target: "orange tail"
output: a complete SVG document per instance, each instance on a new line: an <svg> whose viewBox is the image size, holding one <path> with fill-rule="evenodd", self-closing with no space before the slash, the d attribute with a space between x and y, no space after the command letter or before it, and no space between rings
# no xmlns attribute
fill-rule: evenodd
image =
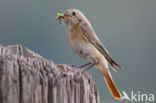
<svg viewBox="0 0 156 103"><path fill-rule="evenodd" d="M104 60L103 63L100 63L96 65L96 68L103 74L108 87L112 95L115 99L117 99L121 100L122 98L122 96L120 92L113 81L110 73L108 69L107 64L104 63Z"/></svg>

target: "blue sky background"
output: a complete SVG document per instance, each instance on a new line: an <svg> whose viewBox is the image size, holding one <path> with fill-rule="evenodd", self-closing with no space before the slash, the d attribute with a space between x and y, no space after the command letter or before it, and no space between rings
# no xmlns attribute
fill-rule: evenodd
<svg viewBox="0 0 156 103"><path fill-rule="evenodd" d="M76 55L69 46L66 39L65 31L65 27L59 24L56 19L56 15L58 12L62 12L67 9L74 8L80 9L84 13L91 23L96 33L100 39L112 56L112 57L125 69L116 73L110 69L112 76L120 91L126 91L129 95L132 90L137 93L139 92L148 94L152 93L156 95L156 84L155 80L156 68L156 27L156 0L63 0L22 0L0 0L0 44L5 46L12 44L21 44L26 47L38 53L44 57L53 60L54 63L59 64L61 63L79 65L86 63L86 62ZM107 87L102 75L94 68L89 71L91 72L97 88L99 92L100 96L101 103L115 103L120 102L113 99ZM129 101L124 101L125 103Z"/></svg>

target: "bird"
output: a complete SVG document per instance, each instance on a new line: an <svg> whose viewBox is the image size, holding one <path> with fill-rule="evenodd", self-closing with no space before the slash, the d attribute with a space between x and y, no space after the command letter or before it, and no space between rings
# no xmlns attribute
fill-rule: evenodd
<svg viewBox="0 0 156 103"><path fill-rule="evenodd" d="M105 48L95 33L91 24L85 16L80 10L76 9L66 9L62 14L60 13L57 14L57 18L60 22L60 23L64 22L66 27L66 34L68 42L71 48L75 51L77 55L86 60L88 63L81 66L79 67L82 68L88 66L87 70L94 66L95 66L98 71L103 75L110 92L114 98L115 99L121 100L122 98L122 96L119 90L115 84L110 73L108 63L109 63L113 70L116 71L117 71L116 67L121 68L121 66L113 60L111 56Z"/></svg>

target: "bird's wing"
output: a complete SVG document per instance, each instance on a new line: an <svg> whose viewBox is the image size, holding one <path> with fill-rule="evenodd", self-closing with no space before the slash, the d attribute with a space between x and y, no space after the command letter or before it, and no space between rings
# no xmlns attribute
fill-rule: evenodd
<svg viewBox="0 0 156 103"><path fill-rule="evenodd" d="M102 53L111 66L112 66L113 70L117 71L118 70L114 67L117 66L120 68L121 68L120 65L115 62L107 51L102 44L96 35L92 28L93 27L88 26L90 25L85 24L83 25L81 25L80 28L82 32L83 37L88 41L98 50Z"/></svg>

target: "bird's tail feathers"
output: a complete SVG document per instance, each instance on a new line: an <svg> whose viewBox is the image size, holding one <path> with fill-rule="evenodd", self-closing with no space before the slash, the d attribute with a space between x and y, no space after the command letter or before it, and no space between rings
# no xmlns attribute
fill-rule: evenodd
<svg viewBox="0 0 156 103"><path fill-rule="evenodd" d="M111 93L114 98L120 100L122 99L122 96L120 92L113 81L112 77L111 76L110 72L107 66L104 62L103 60L102 62L98 62L100 63L96 65L96 67L104 76L104 78Z"/></svg>

